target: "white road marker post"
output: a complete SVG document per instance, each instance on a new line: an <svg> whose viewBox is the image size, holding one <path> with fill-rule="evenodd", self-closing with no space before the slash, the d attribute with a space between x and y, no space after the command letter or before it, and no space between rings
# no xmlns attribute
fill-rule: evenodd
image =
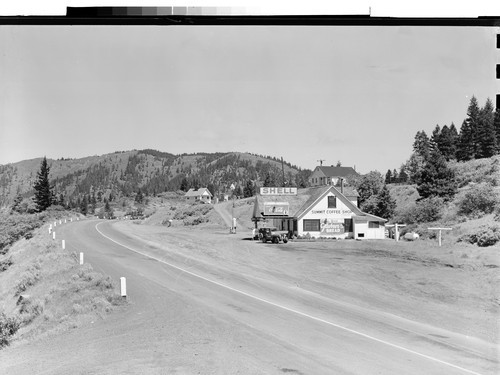
<svg viewBox="0 0 500 375"><path fill-rule="evenodd" d="M120 277L120 282L121 296L124 298L126 298L127 295L126 290L126 278L124 277Z"/></svg>
<svg viewBox="0 0 500 375"><path fill-rule="evenodd" d="M442 243L441 237L442 235L442 230L452 230L452 228L428 228L428 230L438 230L438 243L440 248Z"/></svg>
<svg viewBox="0 0 500 375"><path fill-rule="evenodd" d="M53 240L57 239L56 238L56 232L54 232L56 231L52 232L53 236Z"/></svg>
<svg viewBox="0 0 500 375"><path fill-rule="evenodd" d="M80 252L80 258L79 256L80 265L83 265L84 261L84 256L83 252Z"/></svg>
<svg viewBox="0 0 500 375"><path fill-rule="evenodd" d="M70 218L70 221L73 222L73 218Z"/></svg>
<svg viewBox="0 0 500 375"><path fill-rule="evenodd" d="M64 222L67 223L67 219L66 218Z"/></svg>
<svg viewBox="0 0 500 375"><path fill-rule="evenodd" d="M65 247L65 241L63 238L62 243L62 248L64 251Z"/></svg>
<svg viewBox="0 0 500 375"><path fill-rule="evenodd" d="M59 220L59 224L62 225L62 220Z"/></svg>
<svg viewBox="0 0 500 375"><path fill-rule="evenodd" d="M52 230L52 225L51 223L48 229L49 234L51 234Z"/></svg>
<svg viewBox="0 0 500 375"><path fill-rule="evenodd" d="M54 222L54 227L58 226L57 225L57 221Z"/></svg>

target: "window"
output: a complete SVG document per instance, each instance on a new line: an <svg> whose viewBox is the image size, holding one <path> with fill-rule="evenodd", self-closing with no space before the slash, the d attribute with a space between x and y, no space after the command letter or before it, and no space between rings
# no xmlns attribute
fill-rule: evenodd
<svg viewBox="0 0 500 375"><path fill-rule="evenodd" d="M328 196L328 208L337 208L336 203L336 196Z"/></svg>
<svg viewBox="0 0 500 375"><path fill-rule="evenodd" d="M367 227L372 228L379 228L379 222L374 222L370 221L368 224L370 225Z"/></svg>
<svg viewBox="0 0 500 375"><path fill-rule="evenodd" d="M303 231L306 232L311 232L311 231L315 232L319 232L320 230L320 220L318 219L304 219L303 222Z"/></svg>

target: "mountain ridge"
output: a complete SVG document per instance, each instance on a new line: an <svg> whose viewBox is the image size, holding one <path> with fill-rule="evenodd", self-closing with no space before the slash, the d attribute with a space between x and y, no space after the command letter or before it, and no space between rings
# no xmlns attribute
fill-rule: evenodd
<svg viewBox="0 0 500 375"><path fill-rule="evenodd" d="M112 153L76 158L47 159L50 169L49 179L57 196L62 195L65 204L85 195L99 194L107 199L119 196L130 196L140 190L144 193L153 195L166 191L176 191L186 187L209 186L218 193L225 192L232 183L243 190L248 181L262 185L267 178L269 183L283 184L283 171L286 184L290 186L305 186L308 176L312 171L298 167L275 157L254 154L246 152L190 153L176 154L150 149L117 151ZM33 187L43 157L0 165L0 206L7 206L19 195L27 197L33 193Z"/></svg>

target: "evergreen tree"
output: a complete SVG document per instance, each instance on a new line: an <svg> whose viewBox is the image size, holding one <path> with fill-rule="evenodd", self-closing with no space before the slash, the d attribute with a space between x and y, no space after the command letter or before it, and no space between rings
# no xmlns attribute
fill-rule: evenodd
<svg viewBox="0 0 500 375"><path fill-rule="evenodd" d="M267 172L264 182L264 187L273 187L277 185L274 176L271 172Z"/></svg>
<svg viewBox="0 0 500 375"><path fill-rule="evenodd" d="M385 180L385 184L390 184L392 181L392 173L390 169L388 169L387 173L386 171Z"/></svg>
<svg viewBox="0 0 500 375"><path fill-rule="evenodd" d="M16 212L21 212L21 206L20 206L22 202L23 198L21 194L17 194L15 198L13 204L11 208L11 213Z"/></svg>
<svg viewBox="0 0 500 375"><path fill-rule="evenodd" d="M50 168L48 165L46 157L44 157L41 163L40 169L37 175L37 180L34 185L35 193L35 201L37 212L41 212L46 210L52 204L53 190L49 183L49 176Z"/></svg>
<svg viewBox="0 0 500 375"><path fill-rule="evenodd" d="M396 206L396 201L392 198L388 189L386 185L384 185L377 196L377 201L374 214L377 216L387 219L392 218L394 214Z"/></svg>
<svg viewBox="0 0 500 375"><path fill-rule="evenodd" d="M441 140L441 136L442 134L441 129L439 125L436 125L436 126L431 135L429 142L429 152L431 152L437 149L439 150L440 148Z"/></svg>
<svg viewBox="0 0 500 375"><path fill-rule="evenodd" d="M496 137L497 144L497 148L496 153L499 154L500 154L500 107L498 108L496 108L494 115L494 126Z"/></svg>
<svg viewBox="0 0 500 375"><path fill-rule="evenodd" d="M467 112L467 117L465 121L467 123L469 132L469 141L472 154L471 159L480 157L481 151L480 149L481 147L479 140L479 133L481 132L480 111L477 99L472 95Z"/></svg>
<svg viewBox="0 0 500 375"><path fill-rule="evenodd" d="M57 204L63 207L65 207L64 195L61 193L60 192L58 202Z"/></svg>
<svg viewBox="0 0 500 375"><path fill-rule="evenodd" d="M188 180L184 177L181 181L180 190L185 191L183 192L187 192L189 189L189 185Z"/></svg>
<svg viewBox="0 0 500 375"><path fill-rule="evenodd" d="M404 163L400 168L399 177L399 181L402 183L408 183L409 179L409 177L405 170L405 168Z"/></svg>
<svg viewBox="0 0 500 375"><path fill-rule="evenodd" d="M456 192L456 185L454 172L447 166L445 158L437 151L434 151L427 162L424 169L422 170L417 178L417 190L421 197L423 199L436 196L441 197L446 200L448 200L452 198Z"/></svg>
<svg viewBox="0 0 500 375"><path fill-rule="evenodd" d="M394 169L392 173L392 182L394 183L398 183L399 181L399 177L398 173L396 169Z"/></svg>
<svg viewBox="0 0 500 375"><path fill-rule="evenodd" d="M479 147L475 158L488 158L496 154L498 145L497 144L497 139L495 130L494 119L494 110L492 101L488 98L486 102L484 107L480 110L479 117L479 124L477 138L478 143Z"/></svg>
<svg viewBox="0 0 500 375"><path fill-rule="evenodd" d="M251 180L247 180L246 184L243 190L243 195L245 198L254 196L255 194L255 188L254 184Z"/></svg>
<svg viewBox="0 0 500 375"><path fill-rule="evenodd" d="M430 141L424 130L417 132L413 145L414 154L415 153L424 158L424 160L427 160L429 156L430 150Z"/></svg>
<svg viewBox="0 0 500 375"><path fill-rule="evenodd" d="M362 176L357 182L355 187L358 192L359 196L359 200L360 206L366 201L367 201L372 197L374 197L378 195L383 186L383 182L384 180L381 174L377 171L372 171L367 174Z"/></svg>
<svg viewBox="0 0 500 375"><path fill-rule="evenodd" d="M445 158L448 161L456 158L456 144L458 135L455 127L453 122L450 127L444 125L441 132L438 143L438 150Z"/></svg>
<svg viewBox="0 0 500 375"><path fill-rule="evenodd" d="M80 207L80 211L83 215L87 215L88 211L88 200L87 195L84 195L82 201L81 199Z"/></svg>
<svg viewBox="0 0 500 375"><path fill-rule="evenodd" d="M140 188L136 194L135 198L135 202L139 203L139 204L143 203L144 197L144 196Z"/></svg>
<svg viewBox="0 0 500 375"><path fill-rule="evenodd" d="M474 148L472 140L473 138L473 132L471 126L464 120L461 127L457 142L457 147L456 156L458 161L466 161L470 160L474 158Z"/></svg>

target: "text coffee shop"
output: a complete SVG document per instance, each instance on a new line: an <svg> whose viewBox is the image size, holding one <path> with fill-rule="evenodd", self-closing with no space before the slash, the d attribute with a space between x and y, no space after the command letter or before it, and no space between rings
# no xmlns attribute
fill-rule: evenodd
<svg viewBox="0 0 500 375"><path fill-rule="evenodd" d="M385 225L386 219L362 212L357 205L358 194L351 188L342 186L338 188L331 185L324 185L300 189L293 187L261 187L255 198L252 220L255 224L256 228L269 226L288 231L290 235L301 236L309 235L316 238L323 237L335 238L376 239L385 239Z"/></svg>

